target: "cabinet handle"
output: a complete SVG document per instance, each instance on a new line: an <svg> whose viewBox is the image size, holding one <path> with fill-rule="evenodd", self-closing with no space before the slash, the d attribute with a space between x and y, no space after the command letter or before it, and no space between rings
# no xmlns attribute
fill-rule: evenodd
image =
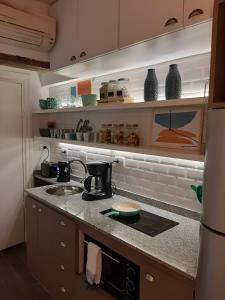
<svg viewBox="0 0 225 300"><path fill-rule="evenodd" d="M178 19L176 18L171 18L169 19L168 19L164 26L165 27L178 23Z"/></svg>
<svg viewBox="0 0 225 300"><path fill-rule="evenodd" d="M188 19L190 19L196 16L198 16L204 14L204 11L201 9L196 9L194 10L189 14Z"/></svg>
<svg viewBox="0 0 225 300"><path fill-rule="evenodd" d="M145 276L145 278L148 282L153 283L155 280L154 276L150 275L152 274L146 273Z"/></svg>
<svg viewBox="0 0 225 300"><path fill-rule="evenodd" d="M33 209L36 209L36 205L34 203L32 206Z"/></svg>
<svg viewBox="0 0 225 300"><path fill-rule="evenodd" d="M82 51L80 54L80 58L84 57L88 54L84 51Z"/></svg>
<svg viewBox="0 0 225 300"><path fill-rule="evenodd" d="M60 289L62 293L66 293L66 289L63 287L60 288Z"/></svg>
<svg viewBox="0 0 225 300"><path fill-rule="evenodd" d="M76 56L71 56L70 61L76 61L77 57L76 59Z"/></svg>
<svg viewBox="0 0 225 300"><path fill-rule="evenodd" d="M42 212L42 208L39 208L38 211L40 214Z"/></svg>
<svg viewBox="0 0 225 300"><path fill-rule="evenodd" d="M66 226L65 222L61 220L59 223L61 226Z"/></svg>
<svg viewBox="0 0 225 300"><path fill-rule="evenodd" d="M60 243L60 247L66 248L66 244L65 243L61 241Z"/></svg>
<svg viewBox="0 0 225 300"><path fill-rule="evenodd" d="M65 266L64 265L60 265L60 268L63 272L65 270Z"/></svg>

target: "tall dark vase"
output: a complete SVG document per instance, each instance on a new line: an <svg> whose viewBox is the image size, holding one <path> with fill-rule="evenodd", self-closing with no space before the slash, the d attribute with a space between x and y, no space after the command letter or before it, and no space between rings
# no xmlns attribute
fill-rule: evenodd
<svg viewBox="0 0 225 300"><path fill-rule="evenodd" d="M148 69L148 73L146 79L145 78L144 89L144 100L147 101L153 101L158 99L158 80L155 73L155 69Z"/></svg>
<svg viewBox="0 0 225 300"><path fill-rule="evenodd" d="M165 93L166 99L179 99L181 98L182 90L182 83L180 74L178 68L177 64L171 64L170 67L168 74L166 78L166 82Z"/></svg>

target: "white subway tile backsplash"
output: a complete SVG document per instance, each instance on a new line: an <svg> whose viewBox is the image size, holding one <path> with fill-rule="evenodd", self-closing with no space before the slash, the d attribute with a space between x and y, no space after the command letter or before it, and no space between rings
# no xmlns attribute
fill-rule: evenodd
<svg viewBox="0 0 225 300"><path fill-rule="evenodd" d="M199 212L201 211L201 206L198 202L195 194L191 189L191 185L198 185L202 183L204 164L199 162L176 159L156 156L152 156L122 152L100 149L94 149L77 146L66 145L57 144L57 146L53 145L51 148L51 159L55 161L61 160L65 160L65 156L69 159L80 159L84 161L112 161L119 157L120 163L113 165L113 182L118 188L163 202ZM83 167L75 163L72 166L72 174L83 179L84 173ZM65 155L61 152L67 148L67 155Z"/></svg>
<svg viewBox="0 0 225 300"><path fill-rule="evenodd" d="M187 170L187 177L192 179L199 180L199 181L203 180L203 172L202 170L188 169Z"/></svg>

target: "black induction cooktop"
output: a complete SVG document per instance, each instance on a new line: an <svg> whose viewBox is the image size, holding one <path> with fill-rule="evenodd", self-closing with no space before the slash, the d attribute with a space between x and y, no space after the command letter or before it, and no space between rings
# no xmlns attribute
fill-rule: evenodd
<svg viewBox="0 0 225 300"><path fill-rule="evenodd" d="M125 217L123 216L110 216L109 218L113 219L121 223L153 237L154 237L161 233L178 225L179 223L157 215L141 210L139 215L134 216ZM112 209L108 209L101 212L103 215L111 211L112 211Z"/></svg>

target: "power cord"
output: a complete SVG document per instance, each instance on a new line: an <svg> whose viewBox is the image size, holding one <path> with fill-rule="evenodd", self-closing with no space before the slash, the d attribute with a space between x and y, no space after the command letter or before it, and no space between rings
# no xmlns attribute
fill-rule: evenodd
<svg viewBox="0 0 225 300"><path fill-rule="evenodd" d="M48 160L48 159L50 155L50 152L48 147L47 146L43 146L43 150L47 150L47 157L42 161L45 162Z"/></svg>

